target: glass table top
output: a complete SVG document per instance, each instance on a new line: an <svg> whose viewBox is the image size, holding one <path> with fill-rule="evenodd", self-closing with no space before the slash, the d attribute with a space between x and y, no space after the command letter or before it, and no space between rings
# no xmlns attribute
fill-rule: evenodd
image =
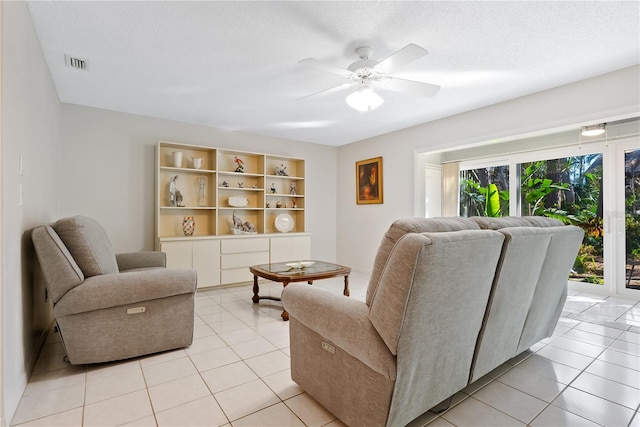
<svg viewBox="0 0 640 427"><path fill-rule="evenodd" d="M274 263L258 265L252 267L258 269L271 273L282 275L304 275L311 274L328 273L346 269L346 267L339 265L321 261L291 261L293 262Z"/></svg>

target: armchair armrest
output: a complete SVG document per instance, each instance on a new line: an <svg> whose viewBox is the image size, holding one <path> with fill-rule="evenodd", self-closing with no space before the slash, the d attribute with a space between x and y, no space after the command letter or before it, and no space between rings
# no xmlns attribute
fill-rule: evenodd
<svg viewBox="0 0 640 427"><path fill-rule="evenodd" d="M118 267L121 272L134 269L149 268L164 268L166 265L166 255L164 252L154 251L143 251L139 252L115 254Z"/></svg>
<svg viewBox="0 0 640 427"><path fill-rule="evenodd" d="M317 287L299 283L291 283L282 291L282 298L283 306L290 316L314 331L352 356L358 359L375 371L392 380L396 379L396 358L391 353L386 345L371 323L368 316L369 308L364 302L342 296Z"/></svg>
<svg viewBox="0 0 640 427"><path fill-rule="evenodd" d="M185 294L194 294L196 290L196 270L184 269L157 269L100 275L88 278L82 283L65 294L54 306L54 312L56 316L61 316L125 305L138 304L145 301Z"/></svg>

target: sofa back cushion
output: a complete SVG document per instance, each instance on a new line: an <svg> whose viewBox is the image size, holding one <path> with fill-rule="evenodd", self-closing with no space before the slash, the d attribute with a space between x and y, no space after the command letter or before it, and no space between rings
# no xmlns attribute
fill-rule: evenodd
<svg viewBox="0 0 640 427"><path fill-rule="evenodd" d="M569 225L565 226L545 228L551 235L551 240L540 273L529 311L525 323L518 347L518 354L539 341L552 335L558 321L567 298L567 284L569 275L574 263L584 236L584 231L576 226Z"/></svg>
<svg viewBox="0 0 640 427"><path fill-rule="evenodd" d="M502 217L485 217L474 216L468 218L475 222L483 229L499 230L504 228L513 227L524 227L528 226L541 227L547 227L564 226L563 222L557 219L540 216L524 216L520 217L516 216Z"/></svg>
<svg viewBox="0 0 640 427"><path fill-rule="evenodd" d="M552 235L546 228L534 227L509 227L498 231L506 235L482 328L478 338L470 382L475 381L506 361L517 355L518 344L532 300Z"/></svg>
<svg viewBox="0 0 640 427"><path fill-rule="evenodd" d="M32 239L45 280L51 297L54 304L58 302L66 293L84 281L84 275L64 244L55 232L50 226L42 226L35 228L32 232Z"/></svg>
<svg viewBox="0 0 640 427"><path fill-rule="evenodd" d="M392 354L397 355L397 377L388 425L404 425L429 408L466 386L477 339L482 323L504 238L503 234L490 230L463 230L454 232L408 233L401 237L392 249L381 275L379 286L370 306L369 318Z"/></svg>
<svg viewBox="0 0 640 427"><path fill-rule="evenodd" d="M115 254L113 250L110 242L102 226L96 221L91 218L81 215L58 220L53 226L53 228L69 251L82 271L85 277L90 277L99 275L119 272Z"/></svg>
<svg viewBox="0 0 640 427"><path fill-rule="evenodd" d="M375 259L366 296L366 303L370 306L373 298L377 290L381 274L387 262L392 249L401 237L408 233L440 232L444 232L466 230L479 230L480 228L475 222L470 219L459 217L423 218L421 217L409 217L405 218L401 218L393 222L383 237L378 249Z"/></svg>

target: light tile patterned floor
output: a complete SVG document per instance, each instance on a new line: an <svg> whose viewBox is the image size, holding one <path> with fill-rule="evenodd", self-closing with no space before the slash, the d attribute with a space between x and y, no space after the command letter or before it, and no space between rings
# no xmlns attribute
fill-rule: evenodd
<svg viewBox="0 0 640 427"><path fill-rule="evenodd" d="M194 344L188 348L116 363L93 366L71 366L63 362L64 351L57 334L51 333L37 363L11 425L56 427L75 426L337 426L344 425L290 380L288 324L280 319L281 303L264 300L259 305L251 304L251 286L242 287L204 291L197 294ZM581 293L570 295L555 334L456 394L449 410L438 415L428 413L411 423L410 427L479 426L640 426L640 303L632 300ZM364 299L368 277L354 272L351 277L351 298ZM337 293L342 293L342 280L330 279L314 284ZM276 284L263 284L260 293L280 294L281 286Z"/></svg>

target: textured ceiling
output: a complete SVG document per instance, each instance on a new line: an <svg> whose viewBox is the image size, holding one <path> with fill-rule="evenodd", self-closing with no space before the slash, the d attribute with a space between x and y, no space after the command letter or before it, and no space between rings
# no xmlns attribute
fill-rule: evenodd
<svg viewBox="0 0 640 427"><path fill-rule="evenodd" d="M60 101L228 129L337 146L511 99L640 63L640 3L636 1L495 1L350 2L148 1L33 1L28 4ZM343 83L338 76L297 64L308 56L345 68L357 59L355 48L365 45L373 48L372 59L381 60L411 42L428 49L429 54L402 68L396 76L440 85L442 89L434 98L423 98L412 94L378 90L386 102L375 111L360 114L347 106L344 100L349 91L300 100L296 99ZM65 66L65 53L88 61L84 72Z"/></svg>

